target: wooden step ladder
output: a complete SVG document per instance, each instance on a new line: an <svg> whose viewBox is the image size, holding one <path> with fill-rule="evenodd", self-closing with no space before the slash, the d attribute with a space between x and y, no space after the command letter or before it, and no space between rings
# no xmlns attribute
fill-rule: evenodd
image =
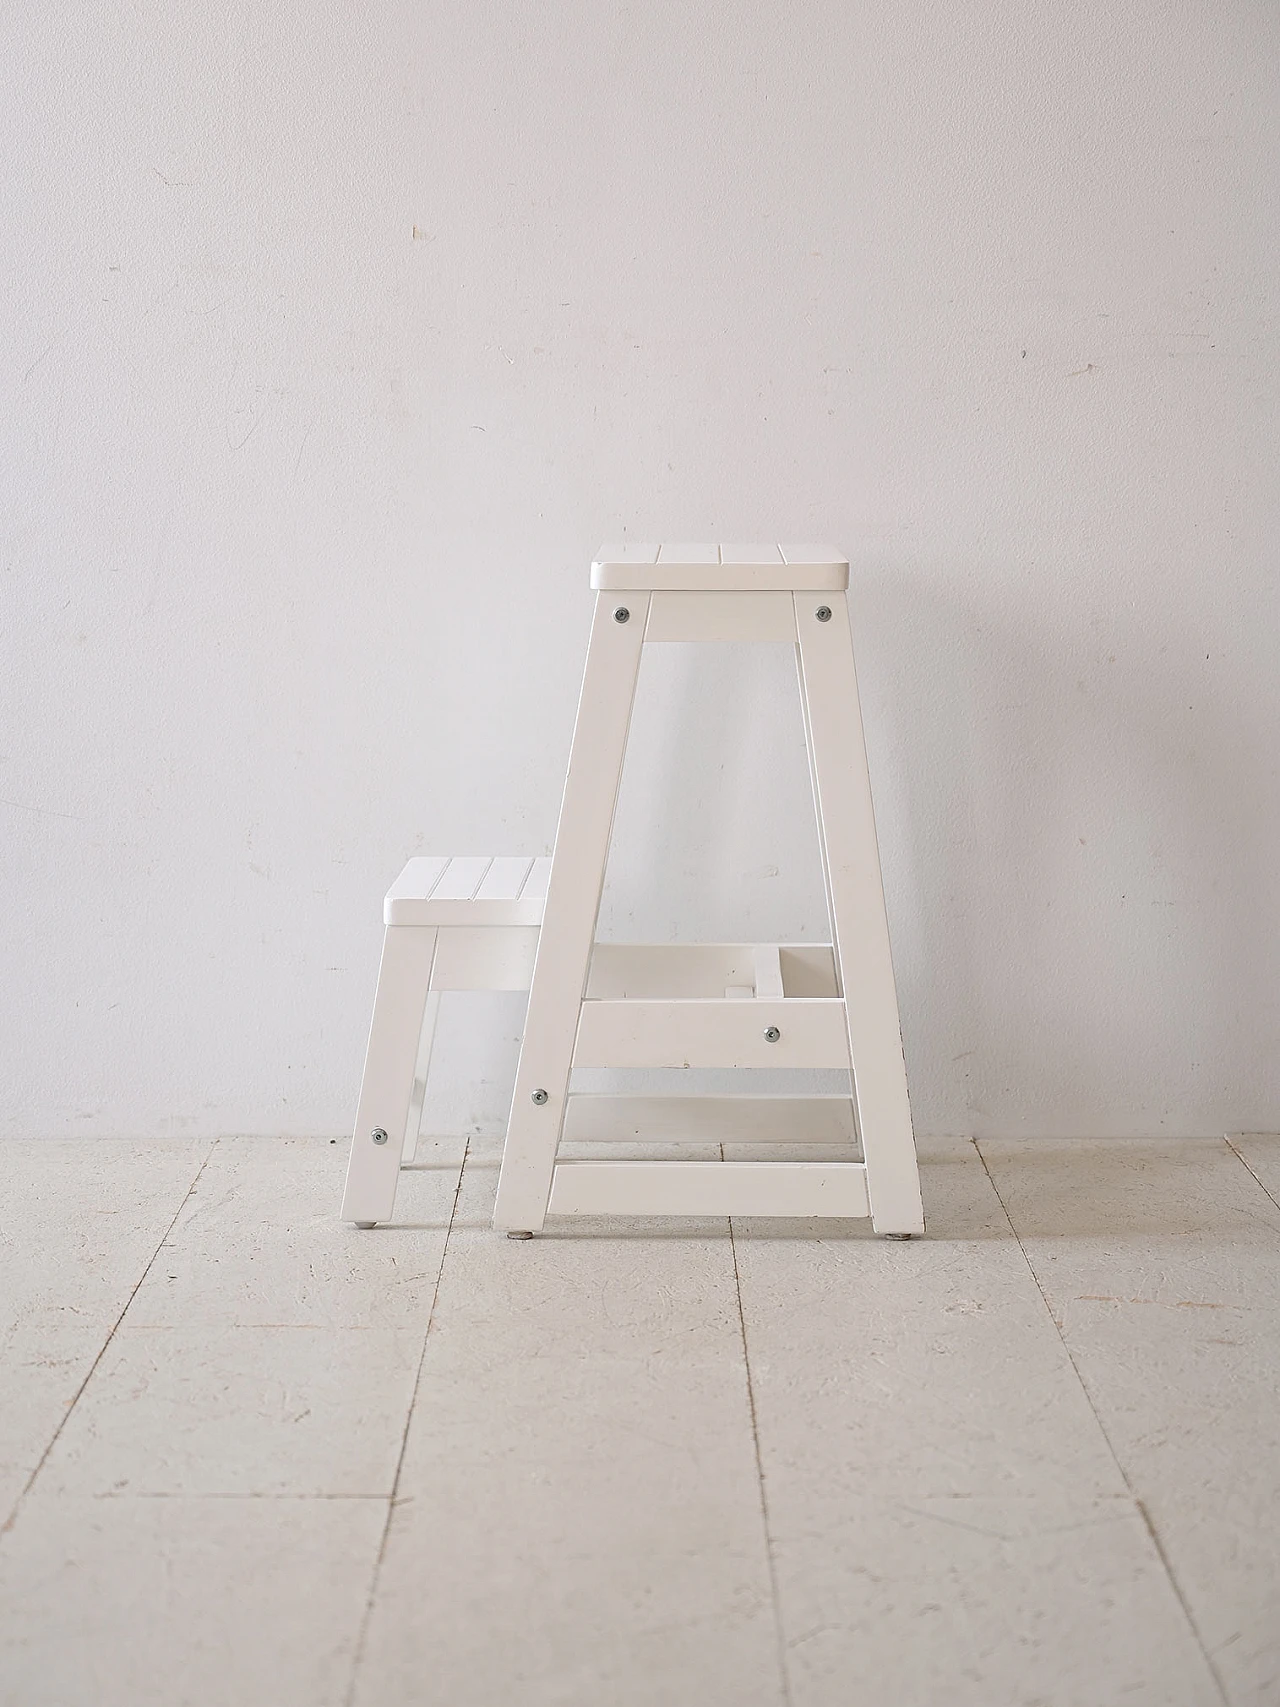
<svg viewBox="0 0 1280 1707"><path fill-rule="evenodd" d="M531 982L528 1010L493 1224L517 1238L541 1231L547 1214L867 1216L886 1237L907 1237L923 1231L923 1216L847 605L848 561L825 546L665 545L604 547L592 567L595 614ZM643 645L675 641L776 642L795 646L832 938L826 946L597 944L595 938L607 855ZM615 1098L571 1094L574 1068L844 1068L852 1072L853 1098ZM704 1142L772 1137L792 1143L851 1136L856 1116L861 1162L569 1160L557 1154L565 1137Z"/></svg>

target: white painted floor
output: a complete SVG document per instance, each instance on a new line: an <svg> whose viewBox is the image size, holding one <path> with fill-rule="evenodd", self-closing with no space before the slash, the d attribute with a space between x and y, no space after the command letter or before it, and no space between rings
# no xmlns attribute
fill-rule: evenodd
<svg viewBox="0 0 1280 1707"><path fill-rule="evenodd" d="M1280 1702L1280 1137L1219 1141L939 1142L922 1147L930 1237L908 1245L875 1241L862 1223L596 1224L519 1244L488 1231L498 1147L437 1141L403 1179L398 1227L363 1234L335 1222L346 1146L306 1141L4 1143L5 1213L0 1247L0 1701L7 1707L506 1707L1192 1707Z"/></svg>

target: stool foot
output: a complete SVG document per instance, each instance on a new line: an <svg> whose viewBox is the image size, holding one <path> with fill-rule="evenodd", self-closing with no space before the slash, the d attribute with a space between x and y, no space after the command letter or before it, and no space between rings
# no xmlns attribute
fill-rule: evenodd
<svg viewBox="0 0 1280 1707"><path fill-rule="evenodd" d="M524 1230L514 1230L507 1233L506 1238L516 1240L528 1240L534 1237L533 1231Z"/></svg>
<svg viewBox="0 0 1280 1707"><path fill-rule="evenodd" d="M367 1230L376 1227L377 1222L368 1220L355 1221L354 1225L359 1229Z"/></svg>
<svg viewBox="0 0 1280 1707"><path fill-rule="evenodd" d="M913 1233L887 1233L882 1235L886 1240L895 1241L906 1241L914 1238Z"/></svg>

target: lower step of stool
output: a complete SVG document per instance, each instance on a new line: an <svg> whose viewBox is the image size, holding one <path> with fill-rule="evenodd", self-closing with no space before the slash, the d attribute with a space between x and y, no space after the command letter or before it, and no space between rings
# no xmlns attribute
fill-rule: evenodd
<svg viewBox="0 0 1280 1707"><path fill-rule="evenodd" d="M858 1218L870 1215L864 1165L857 1163L591 1161L559 1161L554 1169L548 1213L554 1215L651 1215L831 1217Z"/></svg>

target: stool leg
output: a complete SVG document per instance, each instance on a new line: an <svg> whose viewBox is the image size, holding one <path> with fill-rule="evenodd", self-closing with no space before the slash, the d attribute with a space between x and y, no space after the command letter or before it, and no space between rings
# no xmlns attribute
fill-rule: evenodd
<svg viewBox="0 0 1280 1707"><path fill-rule="evenodd" d="M390 926L386 930L341 1218L365 1226L389 1219L393 1211L402 1150L413 1090L414 1070L422 1028L437 933L429 928Z"/></svg>
<svg viewBox="0 0 1280 1707"><path fill-rule="evenodd" d="M493 1225L500 1230L534 1233L543 1226L563 1120L575 1037L587 978L650 598L649 593L598 593L538 945L508 1133L501 1166Z"/></svg>
<svg viewBox="0 0 1280 1707"><path fill-rule="evenodd" d="M402 1165L411 1163L415 1158L421 1130L426 1088L434 1044L440 998L439 990L430 990L427 995L415 1069L407 1125L405 1130L401 1160Z"/></svg>
<svg viewBox="0 0 1280 1707"><path fill-rule="evenodd" d="M834 946L846 1010L855 1094L873 1225L881 1235L908 1235L923 1232L923 1217L880 864L845 594L797 594L795 600L801 683L830 904ZM828 613L825 621L816 617L819 607Z"/></svg>

